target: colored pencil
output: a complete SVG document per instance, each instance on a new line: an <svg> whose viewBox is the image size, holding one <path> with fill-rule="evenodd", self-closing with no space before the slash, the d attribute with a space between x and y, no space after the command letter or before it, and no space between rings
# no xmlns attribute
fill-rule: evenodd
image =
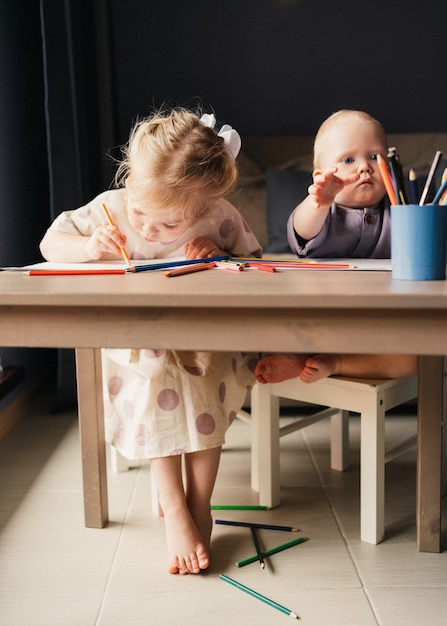
<svg viewBox="0 0 447 626"><path fill-rule="evenodd" d="M237 263L229 260L227 261L217 261L216 260L215 265L217 269L221 269L229 271L234 271L238 272L243 271L244 267L244 265L240 263Z"/></svg>
<svg viewBox="0 0 447 626"><path fill-rule="evenodd" d="M257 554L259 562L261 569L265 569L265 564L262 551L259 542L256 529L253 527L250 528L254 544Z"/></svg>
<svg viewBox="0 0 447 626"><path fill-rule="evenodd" d="M267 550L262 553L263 558L271 556L279 552L283 551L307 541L307 538L301 537L286 543ZM252 556L237 562L236 563L237 567L242 567L255 562L258 560L258 555Z"/></svg>
<svg viewBox="0 0 447 626"><path fill-rule="evenodd" d="M219 261L230 258L226 255L220 255L222 256L208 257L199 259L195 259L175 261L168 261L168 260L158 263L147 264L141 265L134 265L130 268L126 271L137 272L150 271L154 270L165 269L169 269L175 267L185 266L190 265L201 263Z"/></svg>
<svg viewBox="0 0 447 626"><path fill-rule="evenodd" d="M414 204L418 204L419 202L419 194L418 189L417 178L415 170L412 167L409 171L409 183L412 202Z"/></svg>
<svg viewBox="0 0 447 626"><path fill-rule="evenodd" d="M435 196L433 200L433 204L437 204L441 202L440 201L442 197L447 190L447 178L441 185Z"/></svg>
<svg viewBox="0 0 447 626"><path fill-rule="evenodd" d="M406 195L404 184L402 169L398 155L395 147L390 147L388 150L388 155L389 163L391 174L393 179L396 192L397 200L402 204L407 204L408 202Z"/></svg>
<svg viewBox="0 0 447 626"><path fill-rule="evenodd" d="M131 265L131 262L128 254L125 248L121 246L120 250L124 260L126 262L128 267L132 266ZM115 226L115 225L107 208L105 204L103 203L102 202L102 207L104 211L110 226Z"/></svg>
<svg viewBox="0 0 447 626"><path fill-rule="evenodd" d="M245 522L225 520L216 519L215 524L234 526L241 527L245 527L279 531L288 532L297 532L300 530L297 528L288 526L265 524L261 523Z"/></svg>
<svg viewBox="0 0 447 626"><path fill-rule="evenodd" d="M192 273L205 270L211 269L216 266L214 262L207 262L205 263L200 263L188 266L171 269L163 272L163 276L168 277L173 277Z"/></svg>
<svg viewBox="0 0 447 626"><path fill-rule="evenodd" d="M385 188L389 198L392 205L396 205L397 203L396 192L395 192L388 168L384 157L380 154L377 155L377 160L379 168Z"/></svg>
<svg viewBox="0 0 447 626"><path fill-rule="evenodd" d="M211 510L271 510L272 507L261 505L211 505Z"/></svg>
<svg viewBox="0 0 447 626"><path fill-rule="evenodd" d="M445 205L446 203L447 195L447 191L445 191L442 195L439 201L440 206L441 205ZM443 184L447 178L447 168L445 168L441 179L441 184Z"/></svg>
<svg viewBox="0 0 447 626"><path fill-rule="evenodd" d="M53 276L62 275L66 276L83 275L97 275L120 274L125 274L127 273L125 269L95 269L91 270L87 269L84 270L80 269L79 270L75 269L32 269L34 270L29 270L28 274L31 276Z"/></svg>
<svg viewBox="0 0 447 626"><path fill-rule="evenodd" d="M270 272L273 273L277 271L277 266L273 264L267 263L261 263L249 262L248 261L247 266L248 267L262 271Z"/></svg>
<svg viewBox="0 0 447 626"><path fill-rule="evenodd" d="M275 601L270 599L263 595L235 580L229 577L224 574L220 574L220 579L234 586L240 590L263 602L272 607L294 619L299 619L298 615L293 612L289 609L280 604Z"/></svg>
<svg viewBox="0 0 447 626"><path fill-rule="evenodd" d="M442 156L442 152L436 151L435 155L428 174L419 202L419 206L425 204L429 190L433 181L435 173L439 165Z"/></svg>

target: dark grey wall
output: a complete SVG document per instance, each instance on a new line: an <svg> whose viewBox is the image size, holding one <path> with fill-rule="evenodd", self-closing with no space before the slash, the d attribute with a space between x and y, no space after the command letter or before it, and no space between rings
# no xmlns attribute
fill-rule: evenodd
<svg viewBox="0 0 447 626"><path fill-rule="evenodd" d="M199 96L205 105L214 107L219 118L232 124L244 135L261 135L314 134L321 121L331 112L340 108L360 108L371 112L384 123L388 132L431 131L447 131L446 83L443 77L446 58L445 0L377 0L370 2L355 0L170 0L160 3L137 0L110 0L111 18L119 137L124 139L134 116L146 114L152 105L159 106L165 101L175 104L187 104Z"/></svg>

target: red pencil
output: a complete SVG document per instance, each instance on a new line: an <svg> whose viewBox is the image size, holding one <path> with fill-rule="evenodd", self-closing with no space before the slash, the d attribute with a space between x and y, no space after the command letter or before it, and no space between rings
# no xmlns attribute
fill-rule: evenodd
<svg viewBox="0 0 447 626"><path fill-rule="evenodd" d="M28 272L30 276L45 276L68 275L84 275L125 274L127 273L125 269L95 269L91 270L85 269L86 270L78 269L35 269Z"/></svg>

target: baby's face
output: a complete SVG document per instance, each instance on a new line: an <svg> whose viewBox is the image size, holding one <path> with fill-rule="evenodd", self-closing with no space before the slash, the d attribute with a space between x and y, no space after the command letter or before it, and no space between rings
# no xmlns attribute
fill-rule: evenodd
<svg viewBox="0 0 447 626"><path fill-rule="evenodd" d="M384 137L375 124L369 121L346 119L338 122L321 137L320 146L320 159L318 171L333 167L339 168L336 175L342 179L353 174L357 173L361 176L357 182L347 185L343 189L335 198L336 203L349 208L375 208L386 193L377 162L377 154L381 154L385 159L387 155L387 150Z"/></svg>
<svg viewBox="0 0 447 626"><path fill-rule="evenodd" d="M147 213L137 208L130 208L128 211L128 220L133 229L145 240L152 243L159 243L168 244L173 242L181 237L191 224L191 220L185 220L179 217L178 212L172 210L161 213Z"/></svg>

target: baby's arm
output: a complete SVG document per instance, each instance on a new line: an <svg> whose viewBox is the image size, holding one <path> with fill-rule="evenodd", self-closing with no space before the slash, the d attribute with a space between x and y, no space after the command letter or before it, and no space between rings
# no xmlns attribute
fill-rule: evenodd
<svg viewBox="0 0 447 626"><path fill-rule="evenodd" d="M337 194L343 189L345 185L353 183L360 178L358 174L353 175L343 180L340 177L336 176L337 168L333 167L322 171L315 170L313 176L314 181L308 190L309 194L296 208L294 214L294 229L301 238L305 240L309 240L313 238L321 231L331 206Z"/></svg>
<svg viewBox="0 0 447 626"><path fill-rule="evenodd" d="M95 230L91 236L78 235L55 229L49 229L44 236L40 244L40 250L44 258L49 261L56 262L84 262L98 260L108 258L121 257L121 253L120 248L125 246L126 242L126 237L120 232L116 226L102 225Z"/></svg>

